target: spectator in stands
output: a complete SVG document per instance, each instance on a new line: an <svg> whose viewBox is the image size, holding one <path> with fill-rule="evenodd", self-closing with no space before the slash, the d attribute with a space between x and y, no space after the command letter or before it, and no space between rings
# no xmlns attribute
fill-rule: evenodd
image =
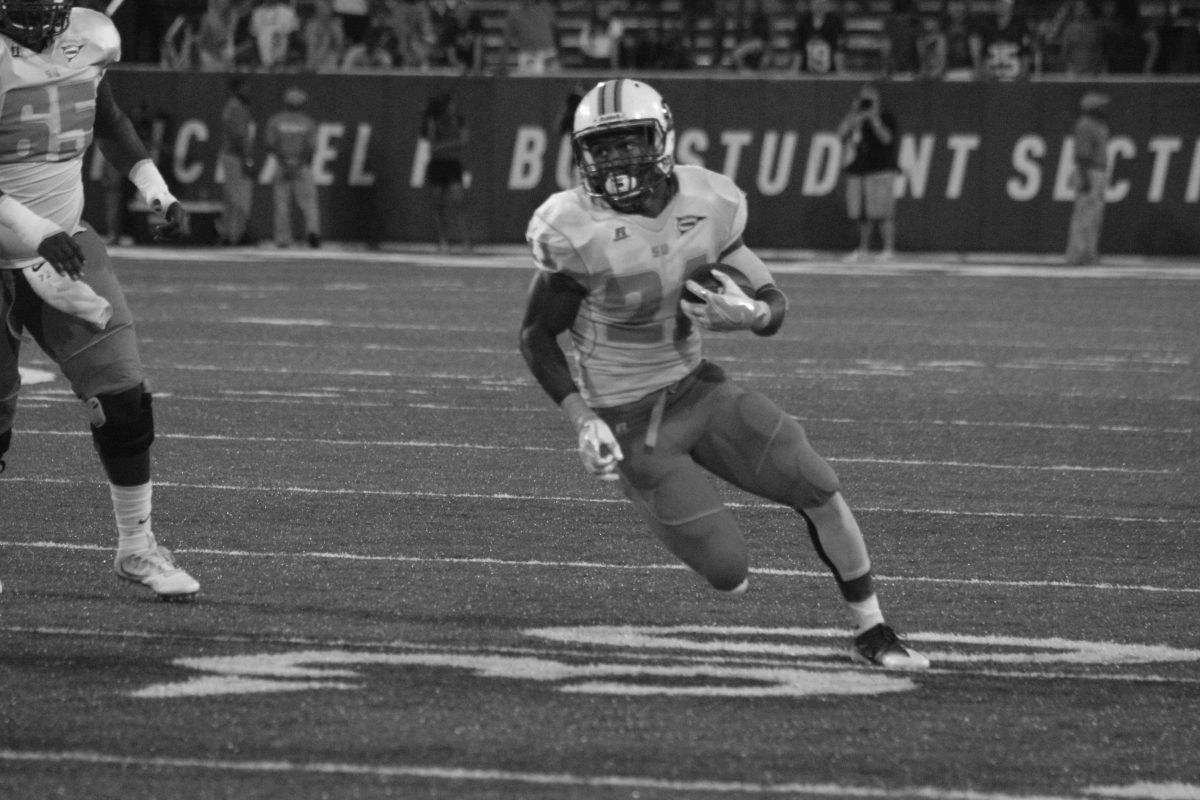
<svg viewBox="0 0 1200 800"><path fill-rule="evenodd" d="M976 62L972 54L971 36L973 29L972 22L968 12L966 0L945 0L941 17L941 28L946 40L946 67L943 76L945 80L972 80L977 74Z"/></svg>
<svg viewBox="0 0 1200 800"><path fill-rule="evenodd" d="M446 0L452 11L455 22L453 42L450 51L452 65L469 74L478 74L483 72L485 64L485 43L486 33L480 13L472 7L470 0Z"/></svg>
<svg viewBox="0 0 1200 800"><path fill-rule="evenodd" d="M347 70L364 69L380 69L393 67L393 58L384 44L385 31L377 28L367 28L364 41L351 45L347 48L342 61L342 68Z"/></svg>
<svg viewBox="0 0 1200 800"><path fill-rule="evenodd" d="M924 29L915 0L892 0L891 9L884 22L884 35L882 40L881 55L884 76L890 78L912 78L920 72L921 64L919 42Z"/></svg>
<svg viewBox="0 0 1200 800"><path fill-rule="evenodd" d="M381 0L387 11L380 16L380 22L390 28L392 39L392 51L394 66L414 69L425 69L429 67L434 36L429 6L422 0Z"/></svg>
<svg viewBox="0 0 1200 800"><path fill-rule="evenodd" d="M1074 150L1075 166L1073 181L1076 195L1070 223L1065 263L1071 265L1095 264L1099 258L1098 247L1102 226L1108 170L1107 148L1109 132L1105 111L1110 99L1102 93L1091 91L1084 94L1079 102L1080 114L1076 121L1072 137Z"/></svg>
<svg viewBox="0 0 1200 800"><path fill-rule="evenodd" d="M287 65L290 57L291 38L299 29L299 20L294 7L289 0L261 0L260 4L253 10L250 21L250 32L256 42L259 65L264 69L278 69Z"/></svg>
<svg viewBox="0 0 1200 800"><path fill-rule="evenodd" d="M757 71L771 65L772 27L770 17L764 7L763 0L751 0L748 16L739 18L739 33L736 44L731 54L732 67L739 72Z"/></svg>
<svg viewBox="0 0 1200 800"><path fill-rule="evenodd" d="M899 169L898 158L899 131L894 115L883 107L878 87L869 84L862 86L852 103L851 108L840 124L837 133L842 146L842 162L846 180L847 215L857 224L858 246L845 260L851 263L868 261L873 232L878 229L882 244L879 260L893 260L895 252L895 180Z"/></svg>
<svg viewBox="0 0 1200 800"><path fill-rule="evenodd" d="M1158 58L1154 68L1155 73L1170 74L1191 74L1200 73L1200 22L1197 18L1197 7L1184 8L1178 0L1171 0L1158 30L1158 35L1160 46Z"/></svg>
<svg viewBox="0 0 1200 800"><path fill-rule="evenodd" d="M196 56L199 69L207 71L227 71L233 68L235 51L234 38L237 22L237 7L229 0L209 0L201 18L196 35Z"/></svg>
<svg viewBox="0 0 1200 800"><path fill-rule="evenodd" d="M1133 74L1150 73L1158 57L1159 44L1157 30L1146 23L1142 16L1138 0L1117 0L1111 7L1111 13L1105 21L1105 50L1107 71L1112 74Z"/></svg>
<svg viewBox="0 0 1200 800"><path fill-rule="evenodd" d="M426 184L434 192L433 215L439 253L449 251L451 238L456 238L466 253L472 249L468 224L463 157L465 147L469 140L469 129L465 119L458 113L456 97L451 91L430 98L422 119L422 135L429 143L431 156L426 169Z"/></svg>
<svg viewBox="0 0 1200 800"><path fill-rule="evenodd" d="M370 22L370 5L369 0L331 0L333 10L341 20L342 26L346 37L347 45L360 44L365 41Z"/></svg>
<svg viewBox="0 0 1200 800"><path fill-rule="evenodd" d="M921 19L921 32L917 42L919 65L918 77L927 80L941 80L947 75L947 38L942 26L942 21L938 16L928 15Z"/></svg>
<svg viewBox="0 0 1200 800"><path fill-rule="evenodd" d="M580 31L579 48L582 59L581 66L588 69L615 70L620 66L621 45L624 35L624 24L617 13L616 4L613 0L593 0L588 17Z"/></svg>
<svg viewBox="0 0 1200 800"><path fill-rule="evenodd" d="M176 15L168 27L160 47L160 66L168 70L185 71L193 69L196 64L196 52L197 22L189 13L181 13Z"/></svg>
<svg viewBox="0 0 1200 800"><path fill-rule="evenodd" d="M553 6L546 0L516 0L509 9L504 24L504 48L500 68L502 73L507 72L514 51L516 74L539 75L558 70L559 47L557 15Z"/></svg>
<svg viewBox="0 0 1200 800"><path fill-rule="evenodd" d="M229 81L229 96L222 112L222 127L219 158L224 178L222 190L224 208L218 228L222 243L232 245L252 243L253 237L249 230L249 224L253 195L253 171L254 163L252 154L254 125L253 114L250 105L250 84L245 76L236 76Z"/></svg>
<svg viewBox="0 0 1200 800"><path fill-rule="evenodd" d="M301 213L305 228L305 240L311 248L318 248L321 243L317 192L311 169L311 164L316 146L317 122L303 110L308 98L307 93L298 87L289 87L283 95L284 109L269 117L264 134L264 147L275 159L275 171L273 183L273 237L277 248L289 248L293 243L291 208L293 200Z"/></svg>
<svg viewBox="0 0 1200 800"><path fill-rule="evenodd" d="M984 18L970 38L973 58L979 78L987 80L1009 81L1025 79L1030 76L1033 57L1033 36L1026 21L1014 14L1014 0L994 0L994 13Z"/></svg>
<svg viewBox="0 0 1200 800"><path fill-rule="evenodd" d="M1058 45L1062 70L1068 77L1095 77L1105 70L1104 29L1100 19L1101 10L1096 0L1068 0L1063 9L1051 24L1047 37Z"/></svg>
<svg viewBox="0 0 1200 800"><path fill-rule="evenodd" d="M846 32L844 19L834 8L833 0L812 0L811 9L800 13L795 27L793 69L803 73L827 75L845 72Z"/></svg>
<svg viewBox="0 0 1200 800"><path fill-rule="evenodd" d="M338 69L343 59L346 47L346 38L341 17L335 14L329 0L315 0L311 17L304 22L302 37L304 45L304 68L311 71L322 72L334 71Z"/></svg>

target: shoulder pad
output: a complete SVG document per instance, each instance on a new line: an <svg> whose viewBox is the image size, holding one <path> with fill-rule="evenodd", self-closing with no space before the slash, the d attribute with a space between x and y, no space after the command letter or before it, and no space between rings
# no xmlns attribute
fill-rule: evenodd
<svg viewBox="0 0 1200 800"><path fill-rule="evenodd" d="M121 60L121 42L119 32L109 17L102 13L91 9L76 7L72 11L69 27L59 38L58 45L69 57L69 48L82 48L88 52L89 60L100 67Z"/></svg>

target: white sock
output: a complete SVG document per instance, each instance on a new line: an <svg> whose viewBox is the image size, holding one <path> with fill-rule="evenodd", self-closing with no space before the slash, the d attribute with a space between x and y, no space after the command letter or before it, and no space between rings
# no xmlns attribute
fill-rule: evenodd
<svg viewBox="0 0 1200 800"><path fill-rule="evenodd" d="M124 554L145 551L153 547L153 538L151 530L152 484L148 482L138 486L129 487L110 484L110 491L118 533L118 554Z"/></svg>
<svg viewBox="0 0 1200 800"><path fill-rule="evenodd" d="M848 602L847 605L854 619L856 633L862 633L876 625L884 622L884 618L876 595L872 594L868 599L858 602Z"/></svg>

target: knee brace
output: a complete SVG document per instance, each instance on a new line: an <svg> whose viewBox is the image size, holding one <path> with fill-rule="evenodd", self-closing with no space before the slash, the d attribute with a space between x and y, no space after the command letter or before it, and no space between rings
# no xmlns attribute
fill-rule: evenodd
<svg viewBox="0 0 1200 800"><path fill-rule="evenodd" d="M100 395L87 399L94 447L102 457L126 457L140 455L148 450L154 439L154 425L152 409L152 396L141 385L132 389L112 395Z"/></svg>

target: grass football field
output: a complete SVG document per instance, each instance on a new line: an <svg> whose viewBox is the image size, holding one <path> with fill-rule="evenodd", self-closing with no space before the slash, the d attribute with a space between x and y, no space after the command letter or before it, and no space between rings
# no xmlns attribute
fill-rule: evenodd
<svg viewBox="0 0 1200 800"><path fill-rule="evenodd" d="M727 489L752 548L751 591L737 599L718 595L659 547L615 489L584 474L567 424L530 377L515 345L531 263L518 249L438 258L428 253L116 248L113 258L134 310L155 397L155 532L203 586L195 603L170 605L112 575L113 515L80 404L34 344L24 349L24 386L7 473L0 477L0 782L2 800L184 798L444 798L456 800L725 800L731 798L920 798L924 800L1196 800L1200 786L1200 264L1126 261L1088 270L975 258L850 267L808 256L771 262L792 306L779 336L709 335L707 352L735 378L768 394L798 418L837 470L867 536L887 618L934 662L920 675L869 671L848 662L849 620L795 513Z"/></svg>

